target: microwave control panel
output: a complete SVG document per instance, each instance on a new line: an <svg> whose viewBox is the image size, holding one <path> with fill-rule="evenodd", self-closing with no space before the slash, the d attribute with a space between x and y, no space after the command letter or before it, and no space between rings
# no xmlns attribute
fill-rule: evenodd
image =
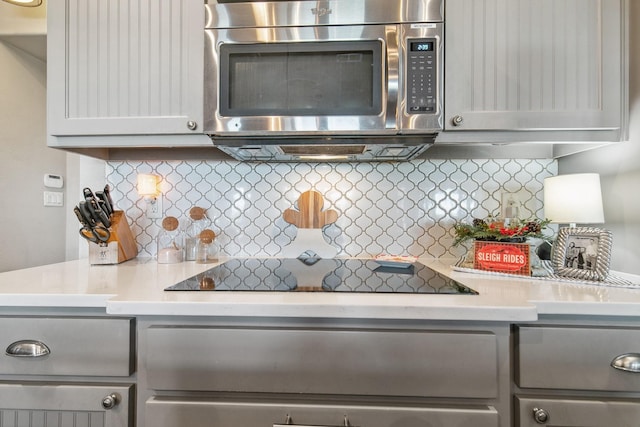
<svg viewBox="0 0 640 427"><path fill-rule="evenodd" d="M426 38L424 39L411 39L407 40L407 70L406 74L407 94L406 102L407 104L407 113L412 114L435 114L437 107L437 96L438 92L437 87L437 42L435 38Z"/></svg>

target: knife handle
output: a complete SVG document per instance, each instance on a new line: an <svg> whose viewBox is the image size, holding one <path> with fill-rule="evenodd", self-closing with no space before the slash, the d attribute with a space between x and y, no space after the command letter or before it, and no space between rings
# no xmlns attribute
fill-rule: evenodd
<svg viewBox="0 0 640 427"><path fill-rule="evenodd" d="M115 210L115 206L113 200L111 196L111 192L109 184L106 184L104 188L103 193L105 196L106 201L108 201L109 205L111 208L112 214Z"/></svg>
<svg viewBox="0 0 640 427"><path fill-rule="evenodd" d="M104 209L103 210L109 217L113 214L113 210L109 201L104 192L98 190L95 194L97 198L98 198L100 203L100 207Z"/></svg>
<svg viewBox="0 0 640 427"><path fill-rule="evenodd" d="M96 199L91 198L87 198L86 203L93 219L97 223L102 223L103 226L107 228L111 226L111 223L108 216L106 214L101 208Z"/></svg>
<svg viewBox="0 0 640 427"><path fill-rule="evenodd" d="M79 203L77 207L81 214L87 227L92 228L96 225L95 220L89 207L87 201L83 201Z"/></svg>
<svg viewBox="0 0 640 427"><path fill-rule="evenodd" d="M83 227L88 227L89 225L86 219L80 210L78 206L75 206L73 210L78 220Z"/></svg>

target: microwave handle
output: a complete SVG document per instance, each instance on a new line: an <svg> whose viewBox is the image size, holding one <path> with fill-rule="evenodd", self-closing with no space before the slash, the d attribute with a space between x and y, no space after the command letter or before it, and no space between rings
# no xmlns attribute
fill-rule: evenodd
<svg viewBox="0 0 640 427"><path fill-rule="evenodd" d="M387 77L385 87L387 95L385 119L385 129L397 129L397 114L398 104L399 82L399 66L400 60L399 55L398 36L398 27L394 25L389 25L385 27L386 50L386 75Z"/></svg>

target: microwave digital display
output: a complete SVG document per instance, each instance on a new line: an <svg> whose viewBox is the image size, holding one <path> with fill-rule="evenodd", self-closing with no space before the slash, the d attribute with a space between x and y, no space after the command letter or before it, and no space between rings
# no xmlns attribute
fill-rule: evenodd
<svg viewBox="0 0 640 427"><path fill-rule="evenodd" d="M410 45L410 50L413 51L433 51L434 46L434 42L412 42Z"/></svg>

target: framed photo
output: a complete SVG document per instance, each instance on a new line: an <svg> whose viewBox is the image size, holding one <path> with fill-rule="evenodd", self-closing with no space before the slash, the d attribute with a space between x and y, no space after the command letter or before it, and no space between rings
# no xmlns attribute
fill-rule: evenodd
<svg viewBox="0 0 640 427"><path fill-rule="evenodd" d="M587 280L600 281L605 280L608 275L611 255L612 239L610 232L602 229L585 227L561 228L553 248L552 263L554 271L558 276Z"/></svg>

